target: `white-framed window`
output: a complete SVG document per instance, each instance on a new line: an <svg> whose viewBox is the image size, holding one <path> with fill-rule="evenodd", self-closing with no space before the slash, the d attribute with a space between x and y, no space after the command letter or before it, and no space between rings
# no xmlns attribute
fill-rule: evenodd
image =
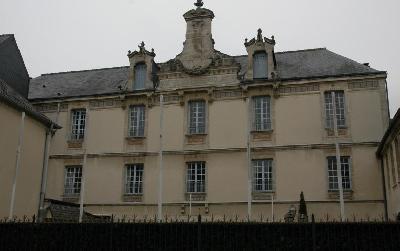
<svg viewBox="0 0 400 251"><path fill-rule="evenodd" d="M140 90L145 88L146 77L147 73L147 68L145 63L139 63L135 65L134 70L135 77L134 80L134 90Z"/></svg>
<svg viewBox="0 0 400 251"><path fill-rule="evenodd" d="M351 158L348 156L340 156L341 164L342 184L343 190L350 190L352 189L351 178ZM329 156L328 158L327 156L328 170L328 176L329 190L332 191L338 191L339 189L338 183L337 168L336 156Z"/></svg>
<svg viewBox="0 0 400 251"><path fill-rule="evenodd" d="M189 113L188 115L189 129L188 127L189 134L203 134L205 133L206 121L206 102L203 100L194 100L188 102L188 109Z"/></svg>
<svg viewBox="0 0 400 251"><path fill-rule="evenodd" d="M268 69L267 62L268 57L266 52L257 52L253 57L253 77L254 79L267 78L268 76Z"/></svg>
<svg viewBox="0 0 400 251"><path fill-rule="evenodd" d="M253 111L254 117L253 126L253 130L258 131L265 131L270 130L272 129L271 116L271 100L270 96L256 96L254 97L253 98Z"/></svg>
<svg viewBox="0 0 400 251"><path fill-rule="evenodd" d="M144 164L130 164L125 166L125 194L130 195L138 195L143 194L143 180Z"/></svg>
<svg viewBox="0 0 400 251"><path fill-rule="evenodd" d="M64 195L68 196L79 195L81 190L82 174L82 166L66 166L65 171L65 172Z"/></svg>
<svg viewBox="0 0 400 251"><path fill-rule="evenodd" d="M395 151L396 155L397 167L397 171L399 177L400 175L400 144L399 140L400 141L399 137L396 137L394 143L395 141ZM400 177L397 178L400 179Z"/></svg>
<svg viewBox="0 0 400 251"><path fill-rule="evenodd" d="M186 179L187 189L187 193L205 193L206 171L205 162L200 161L202 162L188 162L187 165L187 172Z"/></svg>
<svg viewBox="0 0 400 251"><path fill-rule="evenodd" d="M128 136L131 137L144 137L145 119L145 106L143 105L134 105L129 107L129 113L128 132Z"/></svg>
<svg viewBox="0 0 400 251"><path fill-rule="evenodd" d="M70 112L72 112L71 135L71 139L74 140L84 139L85 132L86 118L86 110L84 109L75 109Z"/></svg>
<svg viewBox="0 0 400 251"><path fill-rule="evenodd" d="M273 191L273 160L271 159L267 159L263 160L254 160L252 161L253 171L253 191L256 192L269 192Z"/></svg>
<svg viewBox="0 0 400 251"><path fill-rule="evenodd" d="M345 102L344 91L334 91L335 95L336 110L337 124L338 128L342 128L346 127L345 108ZM332 129L334 128L334 119L333 115L334 113L333 106L332 91L326 91L324 95L325 105L326 123L326 127Z"/></svg>

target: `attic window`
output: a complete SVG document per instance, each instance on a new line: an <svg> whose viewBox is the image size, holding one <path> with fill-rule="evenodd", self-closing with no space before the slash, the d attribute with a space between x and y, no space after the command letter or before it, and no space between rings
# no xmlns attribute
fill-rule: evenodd
<svg viewBox="0 0 400 251"><path fill-rule="evenodd" d="M147 69L146 65L143 63L138 63L140 64L136 64L134 70L135 77L134 84L134 90L138 90L146 88L145 87L146 75Z"/></svg>
<svg viewBox="0 0 400 251"><path fill-rule="evenodd" d="M253 78L256 79L268 78L267 57L267 53L265 52L259 52L253 55Z"/></svg>

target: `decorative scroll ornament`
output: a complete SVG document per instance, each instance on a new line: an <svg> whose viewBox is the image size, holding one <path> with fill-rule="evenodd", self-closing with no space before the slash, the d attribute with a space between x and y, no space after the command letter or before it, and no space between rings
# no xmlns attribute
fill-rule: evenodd
<svg viewBox="0 0 400 251"><path fill-rule="evenodd" d="M196 8L201 8L204 4L202 0L197 0L197 2L193 4L196 6L198 7Z"/></svg>

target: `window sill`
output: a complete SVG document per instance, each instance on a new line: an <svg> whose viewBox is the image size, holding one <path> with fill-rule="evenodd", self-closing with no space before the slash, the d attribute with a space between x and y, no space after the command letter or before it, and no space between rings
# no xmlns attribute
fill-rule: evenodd
<svg viewBox="0 0 400 251"><path fill-rule="evenodd" d="M275 192L273 191L253 191L252 194L252 199L255 200L272 200L273 196L274 198Z"/></svg>
<svg viewBox="0 0 400 251"><path fill-rule="evenodd" d="M346 127L340 127L342 128L338 128L338 135L341 136L348 136L348 128ZM335 137L334 130L334 129L329 128L325 128L325 132L326 131L328 137Z"/></svg>
<svg viewBox="0 0 400 251"><path fill-rule="evenodd" d="M340 198L339 191L337 190L328 190L328 198L331 199L338 199ZM353 191L351 190L344 190L343 193L343 198L346 199L353 199Z"/></svg>
<svg viewBox="0 0 400 251"><path fill-rule="evenodd" d="M197 201L195 202L201 201L205 201L206 199L206 195L208 194L204 193L188 193L188 191L185 195L186 199L186 201Z"/></svg>
<svg viewBox="0 0 400 251"><path fill-rule="evenodd" d="M141 194L124 194L122 199L123 199L124 202L142 202L143 200L143 195Z"/></svg>
<svg viewBox="0 0 400 251"><path fill-rule="evenodd" d="M66 202L68 202L75 203L79 201L80 195L81 194L65 194L62 196L62 200Z"/></svg>
<svg viewBox="0 0 400 251"><path fill-rule="evenodd" d="M143 145L145 140L145 137L143 136L141 137L126 137L126 142L127 140L128 145Z"/></svg>
<svg viewBox="0 0 400 251"><path fill-rule="evenodd" d="M186 143L190 145L194 145L205 144L206 142L207 134L203 133L205 134L186 134Z"/></svg>
<svg viewBox="0 0 400 251"><path fill-rule="evenodd" d="M254 141L271 141L272 139L273 130L266 130L264 131L251 131L252 139Z"/></svg>
<svg viewBox="0 0 400 251"><path fill-rule="evenodd" d="M68 148L74 149L78 149L82 148L82 147L84 140L82 139L71 139L67 141Z"/></svg>

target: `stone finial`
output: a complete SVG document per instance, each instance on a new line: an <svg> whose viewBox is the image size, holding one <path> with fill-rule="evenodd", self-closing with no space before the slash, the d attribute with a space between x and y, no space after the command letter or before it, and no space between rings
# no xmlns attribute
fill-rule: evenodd
<svg viewBox="0 0 400 251"><path fill-rule="evenodd" d="M196 8L201 8L204 4L202 0L197 0L197 2L193 4L196 6L198 7Z"/></svg>
<svg viewBox="0 0 400 251"><path fill-rule="evenodd" d="M138 46L140 51L143 51L145 48L145 44L143 40Z"/></svg>
<svg viewBox="0 0 400 251"><path fill-rule="evenodd" d="M257 41L262 41L263 40L262 37L262 30L260 27L257 32Z"/></svg>

